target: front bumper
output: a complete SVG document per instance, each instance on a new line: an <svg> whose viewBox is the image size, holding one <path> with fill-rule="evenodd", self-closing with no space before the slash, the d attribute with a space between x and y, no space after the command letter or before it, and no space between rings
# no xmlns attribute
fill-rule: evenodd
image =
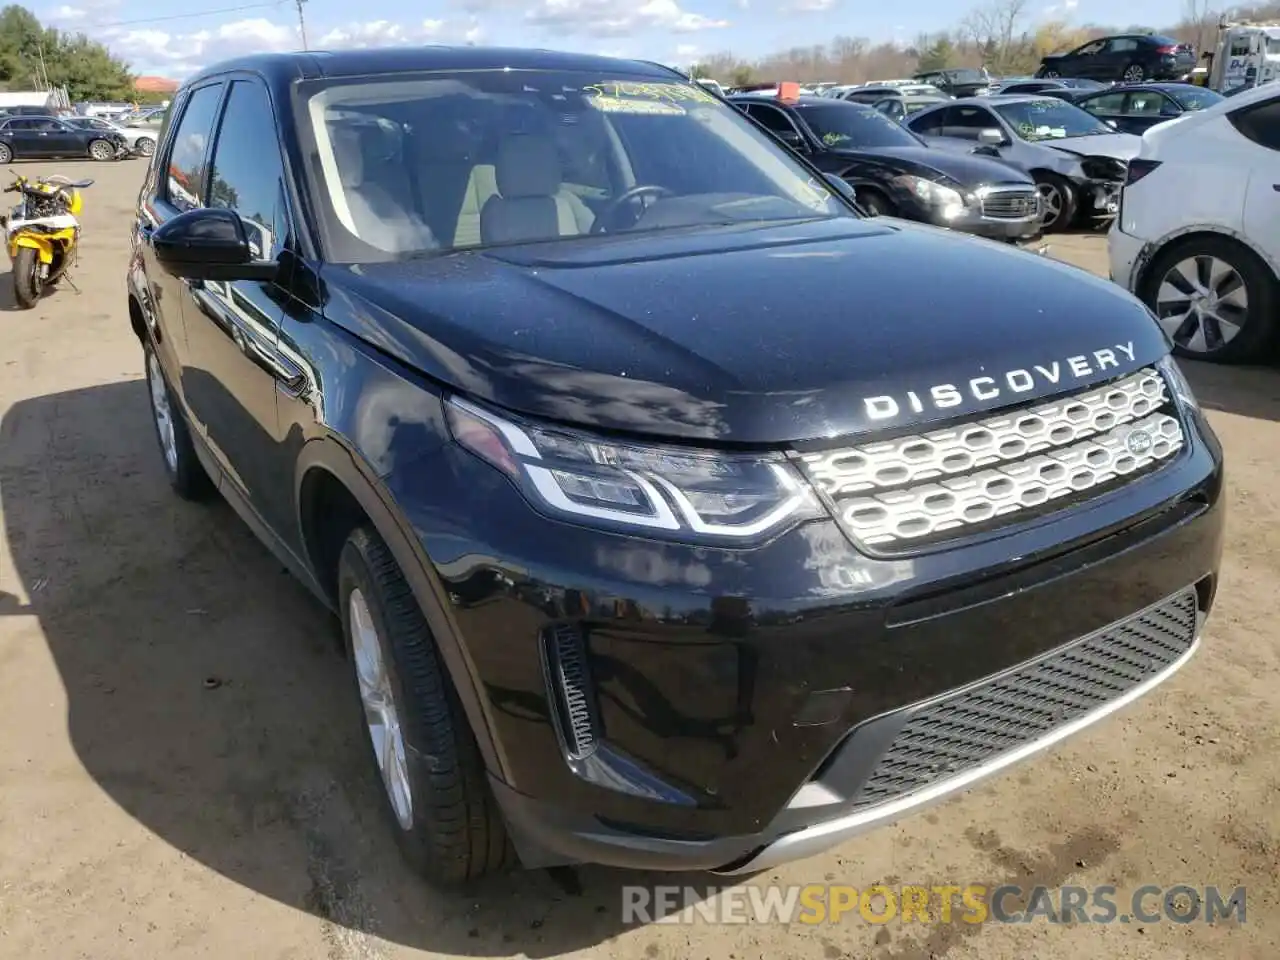
<svg viewBox="0 0 1280 960"><path fill-rule="evenodd" d="M1024 188L981 187L976 191L974 201L957 214L954 209L945 211L935 207L922 207L923 215L919 218L926 222L992 239L1015 240L1030 238L1039 234L1042 227L1043 213L1040 198L1031 186Z"/></svg>
<svg viewBox="0 0 1280 960"><path fill-rule="evenodd" d="M1222 541L1221 460L1217 442L1201 419L1188 433L1188 447L1166 469L1044 522L993 540L901 558L874 558L856 550L832 522L812 522L749 552L696 548L611 535L541 518L501 476L454 447L446 469L433 469L429 504L414 470L396 470L387 481L421 539L450 600L450 617L468 661L498 758L490 780L526 867L585 861L641 869L749 872L811 853L954 792L1100 719L1168 676L1192 649L1100 706L963 772L871 806L858 799L897 731L928 705L1063 649L1191 587L1197 628L1213 602ZM566 717L590 728L590 753L566 751ZM553 668L548 651L564 637L576 661L568 671ZM564 704L585 690L595 706L575 713Z"/></svg>

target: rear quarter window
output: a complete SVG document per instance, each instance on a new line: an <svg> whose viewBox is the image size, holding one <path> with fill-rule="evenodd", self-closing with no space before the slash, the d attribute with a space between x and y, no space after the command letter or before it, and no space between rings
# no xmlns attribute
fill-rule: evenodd
<svg viewBox="0 0 1280 960"><path fill-rule="evenodd" d="M1255 143L1268 149L1280 151L1280 98L1268 102L1232 112L1229 116L1229 120L1239 133Z"/></svg>

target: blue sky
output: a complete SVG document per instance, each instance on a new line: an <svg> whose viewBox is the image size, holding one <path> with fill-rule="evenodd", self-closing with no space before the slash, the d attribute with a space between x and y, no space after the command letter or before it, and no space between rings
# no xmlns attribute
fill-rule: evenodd
<svg viewBox="0 0 1280 960"><path fill-rule="evenodd" d="M840 34L908 42L921 32L953 27L977 1L920 0L900 6L852 0L402 0L306 0L307 39L312 48L436 42L538 46L647 58L684 66L701 55L728 50L750 58L788 47L820 44ZM33 8L43 22L63 29L82 30L129 61L136 72L179 78L208 62L251 51L299 49L301 45L293 0L255 3L251 0L191 0L186 6L160 0L69 0ZM1126 21L1162 25L1177 19L1182 5L1176 0L1133 0L1122 6L1097 0L1028 0L1026 23L1067 15L1072 22L1114 21L1120 8ZM185 11L210 11L202 16L179 16Z"/></svg>

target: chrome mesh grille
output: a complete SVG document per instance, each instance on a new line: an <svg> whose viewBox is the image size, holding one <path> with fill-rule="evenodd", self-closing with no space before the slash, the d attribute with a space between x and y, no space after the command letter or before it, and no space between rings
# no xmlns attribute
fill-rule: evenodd
<svg viewBox="0 0 1280 960"><path fill-rule="evenodd" d="M997 756L1044 738L1055 730L1094 711L1169 668L1192 647L1195 639L1198 603L1195 589L1189 588L1158 605L1005 674L918 709L897 734L854 799L856 809L896 799L994 760Z"/></svg>
<svg viewBox="0 0 1280 960"><path fill-rule="evenodd" d="M997 219L1019 219L1037 214L1039 210L1040 200L1037 192L1033 188L992 190L981 197L982 216Z"/></svg>
<svg viewBox="0 0 1280 960"><path fill-rule="evenodd" d="M1015 520L1039 510L1064 507L1099 492L1115 481L1153 470L1184 446L1183 430L1173 408L1164 379L1150 367L1111 383L1051 402L925 433L804 455L800 460L811 481L834 502L838 519L863 544L897 547L925 544Z"/></svg>

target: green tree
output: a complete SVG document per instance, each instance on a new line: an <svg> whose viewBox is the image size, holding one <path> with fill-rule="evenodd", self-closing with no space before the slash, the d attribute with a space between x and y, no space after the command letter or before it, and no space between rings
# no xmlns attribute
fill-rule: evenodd
<svg viewBox="0 0 1280 960"><path fill-rule="evenodd" d="M65 34L53 28L45 28L29 10L16 4L0 8L0 82L10 89L43 89L47 86L66 86L70 101L105 99L110 101L133 98L133 77L126 63L110 54L106 47L82 34Z"/></svg>
<svg viewBox="0 0 1280 960"><path fill-rule="evenodd" d="M944 69L954 66L957 56L955 48L951 40L945 36L940 38L920 54L918 71L922 72Z"/></svg>

